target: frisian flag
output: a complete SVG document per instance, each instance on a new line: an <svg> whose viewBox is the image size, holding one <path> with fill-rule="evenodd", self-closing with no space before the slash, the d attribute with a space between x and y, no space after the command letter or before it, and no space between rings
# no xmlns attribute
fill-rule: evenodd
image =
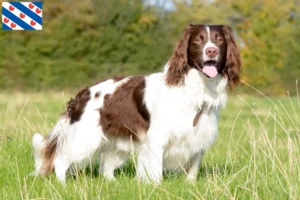
<svg viewBox="0 0 300 200"><path fill-rule="evenodd" d="M2 30L42 30L42 2L2 2Z"/></svg>

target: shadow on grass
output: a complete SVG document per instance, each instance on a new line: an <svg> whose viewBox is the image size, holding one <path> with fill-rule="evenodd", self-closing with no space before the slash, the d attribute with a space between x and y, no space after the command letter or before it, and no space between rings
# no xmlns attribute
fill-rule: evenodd
<svg viewBox="0 0 300 200"><path fill-rule="evenodd" d="M89 166L87 167L83 170L73 170L77 172L71 172L71 175L70 175L73 179L77 179L79 177L84 176L92 178L96 178L102 175L99 174L99 165L92 165L94 166ZM133 163L130 159L124 166L115 170L114 174L116 178L121 177L135 178L136 171Z"/></svg>
<svg viewBox="0 0 300 200"><path fill-rule="evenodd" d="M198 179L202 179L203 178L217 175L220 176L227 174L230 174L236 171L233 167L233 166L226 164L228 165L222 164L224 165L205 166L201 166L198 172L197 180ZM181 173L169 171L164 171L164 179L167 180L165 179L179 178L183 176L187 176L184 174L186 174L185 172L181 172Z"/></svg>
<svg viewBox="0 0 300 200"><path fill-rule="evenodd" d="M197 179L199 179L211 176L219 175L221 176L227 174L231 174L235 172L237 170L231 165L227 164L227 165L223 164L221 165L214 165L210 166L206 165L205 166L201 166L198 173ZM129 160L126 164L126 165L116 170L115 170L114 174L117 179L121 177L134 178L136 175L136 170L132 161L133 160ZM99 169L99 165L95 165L92 167L88 167L83 170L78 172L79 177L83 175L88 176L86 177L96 178L100 176L98 169ZM164 179L165 180L175 178L179 178L186 175L183 174L185 173L181 173L169 171L164 171L163 175ZM73 178L76 179L76 175L73 175Z"/></svg>
<svg viewBox="0 0 300 200"><path fill-rule="evenodd" d="M98 168L100 167L97 165L92 165L94 166L89 166L82 170L77 170L76 167L73 167L73 170L70 170L70 177L71 177L76 180L76 179L81 177L84 176L92 178L97 178L99 175Z"/></svg>

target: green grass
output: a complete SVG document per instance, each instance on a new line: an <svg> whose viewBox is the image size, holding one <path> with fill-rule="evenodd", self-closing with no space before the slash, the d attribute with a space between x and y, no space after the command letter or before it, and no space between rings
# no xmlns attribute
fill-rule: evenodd
<svg viewBox="0 0 300 200"><path fill-rule="evenodd" d="M273 98L269 99L249 96L230 96L227 107L222 110L219 127L219 136L216 142L204 157L196 185L185 181L184 175L176 174L165 174L163 183L157 186L142 184L134 178L134 168L131 161L124 169L117 172L117 181L109 182L102 177L87 170L76 179L69 176L65 188L58 182L53 174L46 177L34 177L26 176L34 170L32 152L30 144L32 135L36 132L46 135L56 121L59 113L63 111L65 106L64 101L69 99L69 95L64 96L58 93L41 93L35 94L9 93L0 94L0 199L108 199L239 199L300 199L300 120L300 106L298 97Z"/></svg>

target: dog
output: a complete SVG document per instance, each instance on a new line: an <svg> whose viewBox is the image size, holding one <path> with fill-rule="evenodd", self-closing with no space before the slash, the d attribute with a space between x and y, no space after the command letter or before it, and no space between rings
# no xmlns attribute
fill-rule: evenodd
<svg viewBox="0 0 300 200"><path fill-rule="evenodd" d="M34 134L32 141L35 163L35 175L46 175L54 170L57 177L61 182L65 183L67 170L72 166L92 162L96 159L100 160L99 172L107 179L114 179L114 170L124 165L133 151L137 157L137 178L147 182L160 183L162 180L163 170L182 171L186 173L187 179L192 181L196 180L199 167L204 154L214 142L218 134L218 124L220 108L225 106L227 99L227 88L233 89L238 83L241 70L241 63L239 51L233 36L232 29L226 25L211 25L191 24L185 30L171 57L161 72L143 76L115 77L85 88L69 101L66 110L61 116L49 135L45 137L38 133Z"/></svg>

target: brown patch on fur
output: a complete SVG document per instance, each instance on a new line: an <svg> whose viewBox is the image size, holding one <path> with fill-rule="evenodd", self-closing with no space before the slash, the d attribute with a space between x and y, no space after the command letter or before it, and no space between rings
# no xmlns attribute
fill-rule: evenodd
<svg viewBox="0 0 300 200"><path fill-rule="evenodd" d="M95 96L93 96L97 99L101 94L101 92L96 92Z"/></svg>
<svg viewBox="0 0 300 200"><path fill-rule="evenodd" d="M183 82L184 75L188 70L188 51L189 41L191 36L192 30L193 25L189 25L186 29L183 36L177 45L174 50L171 58L168 64L169 64L169 68L167 72L166 83L169 85L174 86L181 85Z"/></svg>
<svg viewBox="0 0 300 200"><path fill-rule="evenodd" d="M223 29L225 37L227 44L227 52L226 65L224 70L223 71L222 75L225 76L223 75L227 76L228 80L228 84L231 89L232 89L238 84L240 79L239 75L241 71L241 62L239 50L237 46L232 33L232 29L228 26L223 26Z"/></svg>
<svg viewBox="0 0 300 200"><path fill-rule="evenodd" d="M57 146L57 138L52 139L54 140L49 141L49 139L47 136L44 141L46 144L45 148L41 151L43 162L41 169L41 171L43 175L47 175L49 173L53 171L53 160L56 154Z"/></svg>
<svg viewBox="0 0 300 200"><path fill-rule="evenodd" d="M80 118L86 105L86 104L90 99L90 92L88 88L87 87L78 92L80 93L78 93L75 98L76 99L72 98L69 100L67 107L67 115L70 119L70 124L74 123L80 120Z"/></svg>
<svg viewBox="0 0 300 200"><path fill-rule="evenodd" d="M104 101L105 100L109 99L111 95L110 94L106 94L104 97Z"/></svg>
<svg viewBox="0 0 300 200"><path fill-rule="evenodd" d="M70 120L70 124L74 123L80 120L80 118L84 111L84 109L87 103L90 99L90 92L88 87L86 87L78 92L75 98L71 98L68 103L67 108L65 112L60 115L63 117L68 117ZM42 174L45 175L53 171L54 166L54 159L56 154L57 148L57 138L50 140L49 136L44 139L45 145L45 146L41 152L41 156L43 160L41 171ZM137 102L141 101L138 96L141 91L140 90L141 85L136 85L137 87L134 91L134 99L138 100L137 101L136 104L139 108L140 110L142 106L143 106L141 102ZM121 80L125 77L115 77L112 79L116 82ZM94 97L97 98L101 95L100 91L96 93ZM133 85L128 85L128 88L133 87L134 87L135 82L136 84L138 82L133 81ZM104 99L108 99L110 95L105 95ZM144 117L145 115L145 111L142 110L141 112ZM123 94L127 95L127 93L126 88ZM102 81L95 84L94 85L101 83ZM142 90L145 86L145 83L142 84L144 84Z"/></svg>
<svg viewBox="0 0 300 200"><path fill-rule="evenodd" d="M141 131L144 132L148 131L150 117L148 111L143 103L143 94L145 87L145 78L142 76L137 76L131 78L125 83L118 87L117 89L113 94L104 96L104 104L100 111L100 124L104 132L107 136L128 137L132 136L133 139L138 140L140 137Z"/></svg>

